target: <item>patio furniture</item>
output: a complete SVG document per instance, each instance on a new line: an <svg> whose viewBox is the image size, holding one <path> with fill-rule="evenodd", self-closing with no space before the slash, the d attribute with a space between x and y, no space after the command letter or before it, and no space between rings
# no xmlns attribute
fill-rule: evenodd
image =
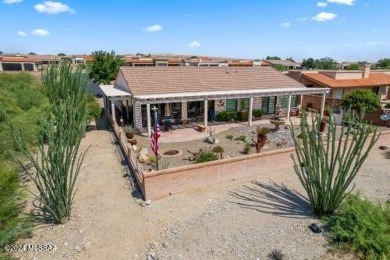
<svg viewBox="0 0 390 260"><path fill-rule="evenodd" d="M206 126L205 126L201 124L197 124L197 130L200 132L205 132L206 130Z"/></svg>

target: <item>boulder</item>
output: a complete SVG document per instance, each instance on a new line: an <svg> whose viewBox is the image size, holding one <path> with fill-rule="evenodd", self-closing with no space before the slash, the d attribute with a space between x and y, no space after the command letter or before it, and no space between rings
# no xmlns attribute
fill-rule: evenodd
<svg viewBox="0 0 390 260"><path fill-rule="evenodd" d="M138 160L142 163L146 163L148 160L148 155L144 154L140 154L138 158Z"/></svg>
<svg viewBox="0 0 390 260"><path fill-rule="evenodd" d="M148 149L145 147L143 147L140 151L140 155L144 155L148 156L149 152L148 154Z"/></svg>

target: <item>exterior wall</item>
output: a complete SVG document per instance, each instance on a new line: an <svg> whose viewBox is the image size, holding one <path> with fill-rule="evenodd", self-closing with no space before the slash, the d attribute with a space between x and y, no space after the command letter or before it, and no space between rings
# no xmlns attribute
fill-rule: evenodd
<svg viewBox="0 0 390 260"><path fill-rule="evenodd" d="M187 103L188 102L185 101L181 102L181 119L187 119Z"/></svg>
<svg viewBox="0 0 390 260"><path fill-rule="evenodd" d="M329 77L337 80L344 79L362 79L363 77L363 71L320 71L318 72Z"/></svg>
<svg viewBox="0 0 390 260"><path fill-rule="evenodd" d="M378 110L374 112L368 113L365 114L365 119L368 123L379 126L383 126L390 127L390 121L382 121L380 118L380 116L384 114L383 110L382 109L378 109Z"/></svg>
<svg viewBox="0 0 390 260"><path fill-rule="evenodd" d="M115 81L115 85L116 85L122 89L126 90L130 90L129 86L127 86L127 84L125 80L125 79L121 73L119 73Z"/></svg>
<svg viewBox="0 0 390 260"><path fill-rule="evenodd" d="M215 100L214 104L216 112L218 113L220 111L226 110L226 100Z"/></svg>
<svg viewBox="0 0 390 260"><path fill-rule="evenodd" d="M142 122L142 115L141 106L140 104L133 101L133 124L134 128L139 128L143 127Z"/></svg>
<svg viewBox="0 0 390 260"><path fill-rule="evenodd" d="M260 97L256 97L254 98L253 99L253 109L261 109L262 102L262 98Z"/></svg>
<svg viewBox="0 0 390 260"><path fill-rule="evenodd" d="M312 105L312 109L314 109L319 111L321 108L321 102L322 96L310 95L303 95L302 108L303 109L307 109L309 104L310 104ZM335 110L336 109L340 107L341 103L341 100L336 100L332 98L326 98L325 101L325 111L329 105L330 107L335 101L334 105Z"/></svg>
<svg viewBox="0 0 390 260"><path fill-rule="evenodd" d="M387 86L382 86L381 88L380 86L379 92L379 96L380 100L386 100L389 93L388 94L389 90L389 87Z"/></svg>

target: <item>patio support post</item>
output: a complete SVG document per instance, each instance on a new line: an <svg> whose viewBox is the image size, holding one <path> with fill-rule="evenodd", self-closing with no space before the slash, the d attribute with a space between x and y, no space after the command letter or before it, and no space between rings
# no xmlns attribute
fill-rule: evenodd
<svg viewBox="0 0 390 260"><path fill-rule="evenodd" d="M208 118L208 101L206 98L204 101L204 126L207 127L208 120L207 116Z"/></svg>
<svg viewBox="0 0 390 260"><path fill-rule="evenodd" d="M111 100L112 119L113 122L116 122L115 111L115 100Z"/></svg>
<svg viewBox="0 0 390 260"><path fill-rule="evenodd" d="M302 107L303 103L303 94L301 94L300 97L300 107Z"/></svg>
<svg viewBox="0 0 390 260"><path fill-rule="evenodd" d="M130 100L126 99L126 110L127 120L129 120L129 101Z"/></svg>
<svg viewBox="0 0 390 260"><path fill-rule="evenodd" d="M148 137L151 137L151 113L150 104L146 104L147 114L147 125Z"/></svg>
<svg viewBox="0 0 390 260"><path fill-rule="evenodd" d="M251 96L249 100L249 108L248 121L248 125L251 126L252 126L253 105L253 97Z"/></svg>
<svg viewBox="0 0 390 260"><path fill-rule="evenodd" d="M286 120L288 124L290 120L291 101L291 97L292 99L291 93L288 97L288 104L287 111Z"/></svg>
<svg viewBox="0 0 390 260"><path fill-rule="evenodd" d="M323 118L324 114L325 103L326 93L324 93L322 94L321 105L320 114L320 118Z"/></svg>

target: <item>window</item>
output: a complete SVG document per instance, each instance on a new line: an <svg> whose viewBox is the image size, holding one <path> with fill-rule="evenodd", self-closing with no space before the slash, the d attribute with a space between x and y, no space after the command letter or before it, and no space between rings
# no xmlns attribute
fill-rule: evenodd
<svg viewBox="0 0 390 260"><path fill-rule="evenodd" d="M333 89L333 94L334 92L333 97L336 99L341 99L343 98L344 90L342 89L335 89L334 91Z"/></svg>

